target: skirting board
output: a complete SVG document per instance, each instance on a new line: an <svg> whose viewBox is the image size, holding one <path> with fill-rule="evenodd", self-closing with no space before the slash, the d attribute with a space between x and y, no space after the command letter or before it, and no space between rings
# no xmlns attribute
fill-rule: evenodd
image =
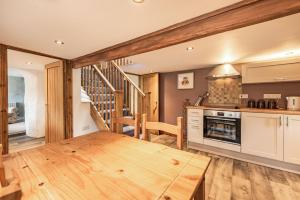
<svg viewBox="0 0 300 200"><path fill-rule="evenodd" d="M233 151L223 149L206 145L196 143L188 142L187 147L193 149L202 151L222 156L243 161L260 165L268 167L286 171L298 174L300 174L300 165L297 165L275 160L260 157Z"/></svg>

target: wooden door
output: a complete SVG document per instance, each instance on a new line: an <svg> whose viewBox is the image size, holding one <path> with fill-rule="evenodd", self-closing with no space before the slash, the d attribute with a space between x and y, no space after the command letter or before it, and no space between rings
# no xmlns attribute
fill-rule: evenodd
<svg viewBox="0 0 300 200"><path fill-rule="evenodd" d="M65 139L65 131L64 108L64 64L62 60L57 62L46 65L45 70L45 88L46 94L45 98L46 104L46 130L45 137L46 143L51 143L59 141Z"/></svg>
<svg viewBox="0 0 300 200"><path fill-rule="evenodd" d="M300 147L299 143L300 139L300 116L294 115L285 115L284 138L284 161L296 164L300 164Z"/></svg>
<svg viewBox="0 0 300 200"><path fill-rule="evenodd" d="M159 74L157 73L152 73L154 74L149 74L143 75L143 89L144 93L150 93L150 98L148 107L147 112L147 116L149 121L159 122ZM158 132L156 131L150 131L155 134L155 133L158 134Z"/></svg>
<svg viewBox="0 0 300 200"><path fill-rule="evenodd" d="M284 128L283 119L283 115L279 114L252 113L247 113L242 113L241 148L241 152L249 154L269 158L279 160L283 160L283 132Z"/></svg>

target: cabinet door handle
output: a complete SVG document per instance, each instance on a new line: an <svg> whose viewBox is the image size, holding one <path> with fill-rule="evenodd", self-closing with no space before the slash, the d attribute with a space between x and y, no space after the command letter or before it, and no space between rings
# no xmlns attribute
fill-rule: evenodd
<svg viewBox="0 0 300 200"><path fill-rule="evenodd" d="M288 128L289 124L289 117L287 115L286 121L286 125Z"/></svg>
<svg viewBox="0 0 300 200"><path fill-rule="evenodd" d="M280 115L279 120L279 125L281 128L282 124L282 117Z"/></svg>

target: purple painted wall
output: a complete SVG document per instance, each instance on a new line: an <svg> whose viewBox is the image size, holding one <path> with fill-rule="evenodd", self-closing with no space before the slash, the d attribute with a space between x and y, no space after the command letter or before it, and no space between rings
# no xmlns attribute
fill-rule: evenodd
<svg viewBox="0 0 300 200"><path fill-rule="evenodd" d="M191 103L195 103L196 99L197 99L198 95L202 94L208 90L208 86L207 82L206 77L211 68L204 68L206 69L195 70L175 72L168 73L164 73L160 74L160 113L160 121L168 123L176 123L176 116L182 116L182 105L186 98L190 99ZM182 90L177 89L177 73L191 72L192 71L194 72L194 89Z"/></svg>
<svg viewBox="0 0 300 200"><path fill-rule="evenodd" d="M175 72L168 73L164 73L160 74L160 121L168 123L176 123L176 116L182 116L182 105L186 98L190 99L192 104L197 100L198 95L202 94L208 90L208 85L206 77L211 69L212 68L203 68L203 69ZM273 83L259 84L243 85L242 88L244 94L248 94L249 98L258 99L263 98L263 94L269 94L280 93L283 97L295 95L296 96L300 96L300 82L291 82L287 83ZM179 73L190 72L193 71L195 76L194 89L186 90L177 90L177 74ZM279 101L281 107L285 104L284 100Z"/></svg>

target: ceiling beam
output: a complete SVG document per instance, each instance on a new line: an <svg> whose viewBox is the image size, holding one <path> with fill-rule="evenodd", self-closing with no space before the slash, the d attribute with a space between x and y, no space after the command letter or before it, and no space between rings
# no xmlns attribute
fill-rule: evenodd
<svg viewBox="0 0 300 200"><path fill-rule="evenodd" d="M286 16L300 12L300 0L245 0L235 4L222 8L200 16L174 25L160 30L134 39L123 43L118 44L102 50L73 59L74 65L75 68L79 68L87 65L94 64L100 61L110 60L125 57L131 56L155 50L185 42L232 30L248 26Z"/></svg>
<svg viewBox="0 0 300 200"><path fill-rule="evenodd" d="M7 49L17 51L31 54L41 56L50 58L60 60L68 60L60 57L59 57L43 53L35 51L30 50L17 47L9 45L6 45Z"/></svg>

